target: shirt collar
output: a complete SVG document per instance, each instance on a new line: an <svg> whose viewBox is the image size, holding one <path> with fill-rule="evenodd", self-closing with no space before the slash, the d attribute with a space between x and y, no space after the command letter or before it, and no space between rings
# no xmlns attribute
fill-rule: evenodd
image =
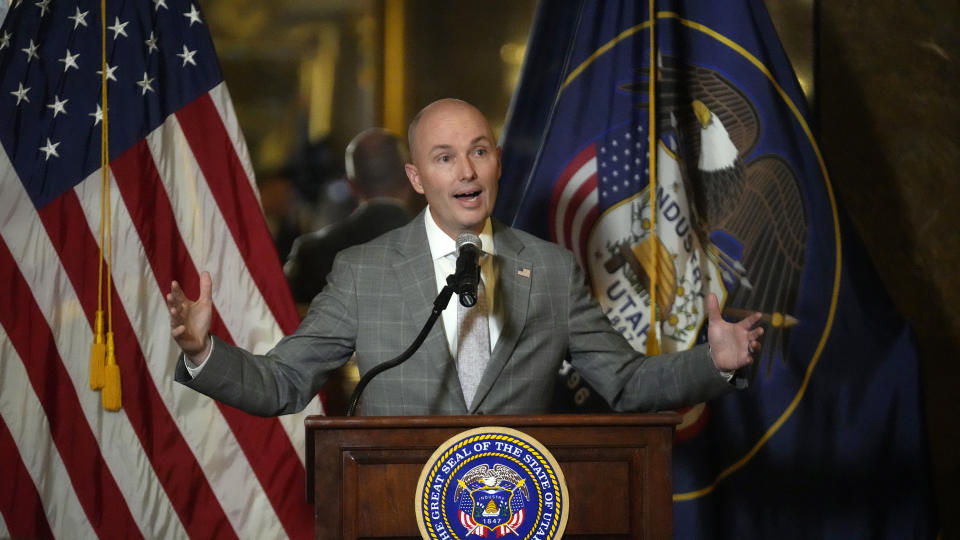
<svg viewBox="0 0 960 540"><path fill-rule="evenodd" d="M432 259L436 260L456 253L456 244L455 240L449 237L435 222L430 211L430 207L428 205L425 210L424 220L427 237ZM485 254L495 255L496 252L492 234L492 226L491 219L488 217L485 222L484 227L479 235L481 240L482 250Z"/></svg>

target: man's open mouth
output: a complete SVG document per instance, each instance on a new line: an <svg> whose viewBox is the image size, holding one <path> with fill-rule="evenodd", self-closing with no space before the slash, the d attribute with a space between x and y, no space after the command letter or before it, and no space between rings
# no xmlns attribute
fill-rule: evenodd
<svg viewBox="0 0 960 540"><path fill-rule="evenodd" d="M476 191L472 192L462 193L454 195L455 198L462 199L474 199L476 198L480 195L480 191Z"/></svg>

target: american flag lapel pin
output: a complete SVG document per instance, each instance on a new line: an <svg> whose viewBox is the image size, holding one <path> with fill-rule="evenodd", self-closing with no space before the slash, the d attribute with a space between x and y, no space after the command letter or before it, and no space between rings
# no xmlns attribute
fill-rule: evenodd
<svg viewBox="0 0 960 540"><path fill-rule="evenodd" d="M521 277L528 278L530 278L531 274L531 270L529 268L521 267L522 268L518 268L517 275Z"/></svg>

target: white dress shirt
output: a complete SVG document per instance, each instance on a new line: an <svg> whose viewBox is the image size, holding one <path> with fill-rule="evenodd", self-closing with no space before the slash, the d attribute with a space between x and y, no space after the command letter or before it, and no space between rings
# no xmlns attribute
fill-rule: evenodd
<svg viewBox="0 0 960 540"><path fill-rule="evenodd" d="M485 290L486 301L489 308L489 316L488 320L491 353L498 340L503 324L503 308L496 300L496 276L495 259L496 249L493 241L491 220L487 218L483 229L479 235L483 254L480 261L481 275ZM428 206L424 218L428 243L433 261L438 294L446 283L446 277L454 273L456 268L456 242L440 229L432 217ZM454 294L448 306L442 313L443 326L451 355L456 358L458 336L456 331L457 325L457 311L458 295Z"/></svg>

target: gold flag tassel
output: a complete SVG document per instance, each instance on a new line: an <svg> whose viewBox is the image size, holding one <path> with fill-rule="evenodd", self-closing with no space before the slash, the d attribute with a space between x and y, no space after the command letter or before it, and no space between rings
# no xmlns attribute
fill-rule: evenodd
<svg viewBox="0 0 960 540"><path fill-rule="evenodd" d="M91 348L89 383L91 390L99 390L103 388L104 384L104 371L106 348L104 332L103 312L99 305L96 313L94 341Z"/></svg>
<svg viewBox="0 0 960 540"><path fill-rule="evenodd" d="M102 118L101 141L101 256L100 260L101 268L106 260L106 286L107 322L103 384L101 399L103 408L110 411L118 411L122 408L121 393L121 376L115 353L114 336L112 325L112 284L111 277L112 241L109 164L109 136L107 84L106 39L106 0L101 0L101 82ZM102 256L104 239L106 244L106 259Z"/></svg>
<svg viewBox="0 0 960 540"><path fill-rule="evenodd" d="M116 361L114 343L114 337L113 332L107 332L107 338L106 349L105 384L101 395L103 408L110 411L116 411L120 410L122 406L121 393L121 379L119 367Z"/></svg>
<svg viewBox="0 0 960 540"><path fill-rule="evenodd" d="M104 212L101 220L107 232L106 237L107 256L106 261L106 284L107 316L106 353L103 389L101 393L102 405L104 409L111 411L118 411L122 407L121 396L121 379L119 367L115 356L114 335L112 327L112 304L111 300L112 292L111 267L112 253L111 214L110 209L108 163L104 163L102 167L104 178ZM103 107L103 132L108 133L106 107Z"/></svg>
<svg viewBox="0 0 960 540"><path fill-rule="evenodd" d="M650 221L650 238L656 240L657 209L656 200L657 166L656 101L655 97L657 70L657 58L655 46L655 0L649 0L649 69L648 92L648 126L649 180L648 184L651 216ZM659 354L660 350L657 335L658 318L657 313L657 296L659 253L657 240L649 242L651 267L649 292L651 301L650 310L650 321L646 344L646 354L650 356Z"/></svg>

